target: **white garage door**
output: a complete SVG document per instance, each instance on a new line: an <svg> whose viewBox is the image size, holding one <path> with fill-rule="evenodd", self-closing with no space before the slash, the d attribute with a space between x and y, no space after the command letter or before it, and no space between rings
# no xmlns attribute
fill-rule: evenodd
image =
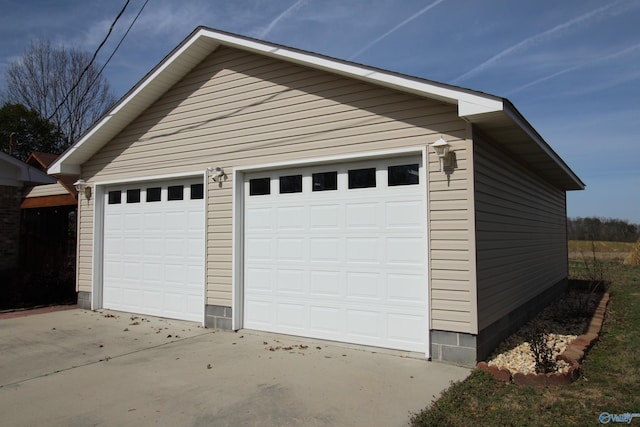
<svg viewBox="0 0 640 427"><path fill-rule="evenodd" d="M420 180L421 158L400 158L372 162L254 173L245 177L244 327L253 329L412 351L426 352L428 330L425 184Z"/></svg>
<svg viewBox="0 0 640 427"><path fill-rule="evenodd" d="M200 322L204 319L204 262L205 214L202 179L173 181L147 182L105 189L104 218L103 307L111 309Z"/></svg>

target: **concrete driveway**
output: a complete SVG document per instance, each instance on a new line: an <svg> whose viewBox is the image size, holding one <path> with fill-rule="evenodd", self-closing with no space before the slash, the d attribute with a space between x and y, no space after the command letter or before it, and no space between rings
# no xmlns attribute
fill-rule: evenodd
<svg viewBox="0 0 640 427"><path fill-rule="evenodd" d="M0 320L0 410L3 426L45 425L54 426L140 426L144 425L189 426L400 426L408 424L409 413L420 410L453 381L461 380L470 373L468 369L424 361L411 354L252 331L227 332L205 329L193 323L106 311L95 312L75 309Z"/></svg>

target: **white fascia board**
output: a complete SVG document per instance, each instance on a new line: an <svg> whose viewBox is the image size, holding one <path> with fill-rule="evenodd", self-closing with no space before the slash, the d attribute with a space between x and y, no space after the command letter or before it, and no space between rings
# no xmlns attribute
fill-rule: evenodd
<svg viewBox="0 0 640 427"><path fill-rule="evenodd" d="M458 107L458 113L459 117L464 118L470 116L481 114L497 112L503 111L504 108L504 104L502 100L485 99L480 103L475 99L469 96L459 98Z"/></svg>
<svg viewBox="0 0 640 427"><path fill-rule="evenodd" d="M146 107L148 103L143 102L142 106L134 104L135 99L141 96L143 92L158 90L164 90L173 83L172 79L170 83L165 82L158 84L161 80L158 78L169 68L199 40L199 36L196 35L187 41L161 63L155 71L143 79L138 86L118 102L109 113L105 116L86 134L79 140L49 167L48 174L80 174L80 166L78 161L74 161L74 157L78 156L83 161L81 152L88 148L83 146L87 143L93 144L101 146L103 141L100 137L100 133L109 122L116 116L123 114L129 114L132 119ZM191 60L194 62L200 60L199 55ZM128 106L133 111L127 111ZM153 87L154 82L158 87ZM83 150L77 150L82 146ZM88 151L92 151L90 147Z"/></svg>

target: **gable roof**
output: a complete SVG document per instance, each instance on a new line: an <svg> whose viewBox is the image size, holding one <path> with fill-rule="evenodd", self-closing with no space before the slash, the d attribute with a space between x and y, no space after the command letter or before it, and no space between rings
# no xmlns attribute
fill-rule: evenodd
<svg viewBox="0 0 640 427"><path fill-rule="evenodd" d="M43 170L49 167L59 156L55 154L40 152L32 151L28 157L24 162L34 167L38 167L40 166Z"/></svg>
<svg viewBox="0 0 640 427"><path fill-rule="evenodd" d="M524 118L509 101L503 98L463 88L367 66L322 55L204 27L199 27L167 56L50 166L48 173L53 174L79 174L81 165L182 78L220 46L226 46L313 68L424 97L437 100L457 106L459 117L473 124L511 153L524 158L530 167L553 184L565 190L584 189L584 184Z"/></svg>
<svg viewBox="0 0 640 427"><path fill-rule="evenodd" d="M56 182L56 179L48 175L44 172L21 161L3 152L0 152L0 185L19 187L30 185L51 184Z"/></svg>
<svg viewBox="0 0 640 427"><path fill-rule="evenodd" d="M46 172L50 165L55 162L59 155L50 153L32 151L25 161L25 163L38 169ZM71 175L56 175L58 182L68 194L72 195L74 199L77 199L77 191L75 188L74 183L77 179L77 174ZM28 193L25 197L31 197Z"/></svg>

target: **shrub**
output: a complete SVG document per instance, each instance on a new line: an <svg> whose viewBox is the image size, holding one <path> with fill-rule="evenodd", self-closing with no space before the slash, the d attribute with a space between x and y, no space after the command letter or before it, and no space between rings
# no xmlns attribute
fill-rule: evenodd
<svg viewBox="0 0 640 427"><path fill-rule="evenodd" d="M545 326L541 323L533 321L526 337L528 343L534 356L536 373L546 373L555 372L556 368L556 364L553 352L553 345L549 345L549 332Z"/></svg>

